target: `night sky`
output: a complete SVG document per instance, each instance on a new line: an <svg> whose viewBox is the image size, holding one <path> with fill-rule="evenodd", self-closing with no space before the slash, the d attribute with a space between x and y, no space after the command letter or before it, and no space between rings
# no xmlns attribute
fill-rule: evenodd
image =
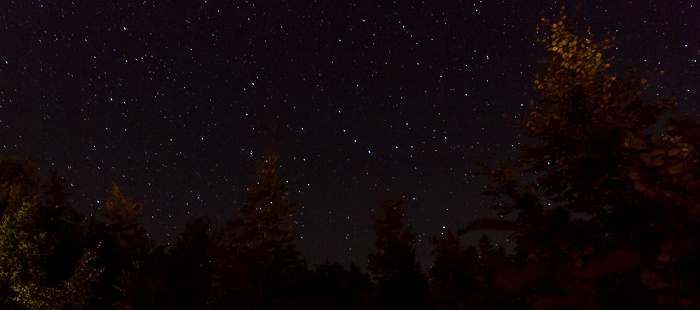
<svg viewBox="0 0 700 310"><path fill-rule="evenodd" d="M218 230L225 221L236 217L248 187L255 179L254 161L265 156L265 137L275 120L277 151L281 154L279 174L289 182L292 198L303 203L293 220L303 238L299 247L312 264L330 262L366 264L366 256L373 248L374 237L369 216L385 198L406 197L406 222L418 236L417 250L423 266L430 265L428 236L460 228L476 218L495 215L486 208L493 201L480 195L488 181L480 175L476 159L515 158L523 140L514 122L532 96L534 74L544 71L537 61L545 56L536 28L543 16L557 21L561 6L582 33L589 27L598 39L614 34L613 69L622 73L635 66L653 85L645 98L653 99L676 94L679 111L700 116L700 9L694 1L583 1L577 10L577 1L440 1L369 4L334 1L293 1L281 4L264 1L16 1L0 3L0 153L31 157L45 181L55 169L66 179L73 205L86 214L95 214L110 196L111 182L115 182L127 196L144 203L143 225L158 245L175 241L187 221L208 214ZM494 239L500 246L509 241L502 236ZM464 239L465 244L479 238L477 233Z"/></svg>

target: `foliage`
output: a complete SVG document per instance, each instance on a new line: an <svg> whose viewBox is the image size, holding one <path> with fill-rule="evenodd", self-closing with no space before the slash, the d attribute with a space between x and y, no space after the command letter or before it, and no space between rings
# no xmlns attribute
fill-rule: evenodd
<svg viewBox="0 0 700 310"><path fill-rule="evenodd" d="M112 197L105 204L104 208L100 209L100 215L108 220L109 225L116 231L122 231L129 232L129 235L139 235L139 230L138 226L140 218L142 214L143 206L141 203L134 203L125 197L117 185L113 182L112 191ZM125 243L129 242L131 240L120 240L119 245L126 249ZM119 236L123 238L127 236Z"/></svg>
<svg viewBox="0 0 700 310"><path fill-rule="evenodd" d="M146 232L139 224L142 213L142 204L135 202L125 197L117 185L113 184L111 194L104 207L99 210L100 215L108 222L92 222L96 226L94 236L102 242L103 246L99 254L97 261L105 270L96 287L101 298L99 303L95 303L94 307L107 307L108 305L117 309L132 309L139 303L135 296L139 281L143 273L140 267L151 247L151 240L147 237Z"/></svg>
<svg viewBox="0 0 700 310"><path fill-rule="evenodd" d="M41 226L40 201L33 188L35 184L30 176L34 176L34 170L30 163L22 163L18 159L0 156L0 174L3 178L0 182L0 195L3 199L0 217L0 290L1 302L5 308L35 309L58 309L66 307L81 309L86 306L88 299L92 297L91 285L102 271L92 265L98 245L94 250L84 250L71 274L61 280L55 286L49 283L47 275L49 271L46 268L49 255L53 253L54 247L47 235L47 231Z"/></svg>
<svg viewBox="0 0 700 310"><path fill-rule="evenodd" d="M498 162L485 170L498 184L488 194L510 198L510 203L494 206L504 215L515 211L517 218L513 236L517 239L518 265L509 267L511 272L533 275L522 279L511 279L501 286L525 294L528 304L536 309L567 306L591 308L610 307L638 307L655 303L657 307L694 308L699 302L697 277L698 269L689 262L698 258L698 187L697 150L699 133L695 122L671 118L673 98L644 104L640 96L648 84L634 72L622 77L609 72L609 59L604 56L612 41L594 42L592 36L582 38L575 34L564 21L553 23L543 18L550 34L542 41L552 55L546 62L546 72L534 82L539 99L530 101L529 114L520 124L526 134L540 142L525 146L516 170ZM524 173L532 174L536 182L522 183L515 176ZM663 119L669 119L668 125L660 125Z"/></svg>

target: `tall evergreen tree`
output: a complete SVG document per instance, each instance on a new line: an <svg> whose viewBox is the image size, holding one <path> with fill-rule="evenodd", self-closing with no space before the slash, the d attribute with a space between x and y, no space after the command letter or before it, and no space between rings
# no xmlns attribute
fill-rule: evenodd
<svg viewBox="0 0 700 310"><path fill-rule="evenodd" d="M269 263L276 259L292 262L298 259L295 242L299 239L299 235L294 231L289 217L293 215L299 206L299 202L293 202L288 199L288 182L280 178L276 173L276 163L279 157L278 155L272 155L266 159L255 163L260 180L247 189L246 200L240 211L242 218L242 224L239 237L246 242L246 247L256 250L250 252L253 259L264 263Z"/></svg>
<svg viewBox="0 0 700 310"><path fill-rule="evenodd" d="M375 250L368 256L368 268L371 273L376 284L375 293L375 300L378 306L383 309L420 309L426 285L426 281L415 255L415 236L403 223L404 214L403 209L404 201L400 199L384 201L378 214L373 216L376 239L375 244Z"/></svg>
<svg viewBox="0 0 700 310"><path fill-rule="evenodd" d="M294 284L298 282L306 269L306 263L295 245L300 236L293 228L290 218L297 210L299 203L290 201L288 197L288 182L280 178L276 172L276 163L279 156L271 153L266 159L255 162L260 179L247 190L245 202L240 210L241 218L229 223L223 245L224 251L223 255L225 272L214 287L220 291L235 290L234 294L220 293L219 298L236 297L240 299L228 301L228 303L236 303L238 307L254 309L271 309L274 303L289 297L294 291Z"/></svg>

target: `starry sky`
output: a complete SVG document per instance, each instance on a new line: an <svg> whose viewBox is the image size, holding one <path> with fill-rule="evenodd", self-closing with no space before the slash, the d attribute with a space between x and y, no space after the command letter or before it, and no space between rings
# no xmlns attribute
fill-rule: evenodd
<svg viewBox="0 0 700 310"><path fill-rule="evenodd" d="M418 236L417 251L423 266L430 264L429 236L460 228L479 217L495 215L486 208L493 202L480 195L488 181L480 175L476 159L515 158L523 140L514 122L531 96L534 75L544 69L537 63L546 53L536 41L542 16L556 20L563 4L569 19L603 39L608 32L615 36L613 69L621 73L634 66L654 84L645 96L650 100L676 94L679 111L697 116L700 110L700 10L694 1L527 1L382 1L378 3L334 1L95 1L12 1L0 3L0 153L30 157L46 180L55 169L64 177L74 206L86 214L95 214L109 197L112 181L129 197L144 203L143 225L158 244L173 243L187 221L207 214L218 229L227 220L236 217L247 187L255 180L254 160L264 157L265 136L276 123L276 150L281 154L279 174L289 182L292 198L303 203L293 220L303 238L298 246L312 264L331 262L364 264L375 240L369 216L385 198L405 197L405 221ZM505 236L495 237L495 243L507 243ZM464 238L467 244L479 235Z"/></svg>

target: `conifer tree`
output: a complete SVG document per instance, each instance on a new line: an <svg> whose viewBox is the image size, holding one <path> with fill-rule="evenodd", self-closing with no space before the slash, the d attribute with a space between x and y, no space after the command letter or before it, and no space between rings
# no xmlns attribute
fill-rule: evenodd
<svg viewBox="0 0 700 310"><path fill-rule="evenodd" d="M403 219L404 215L403 210L404 201L400 199L383 201L380 212L373 217L375 234L377 239L375 243L375 250L368 256L368 268L371 273L376 284L375 291L375 301L381 309L420 309L426 283L415 254L415 236L410 229L404 226Z"/></svg>
<svg viewBox="0 0 700 310"><path fill-rule="evenodd" d="M300 237L292 227L289 217L295 213L300 203L289 201L288 196L288 182L281 179L276 173L276 162L279 157L278 155L272 155L266 159L256 162L257 171L260 178L255 184L248 188L245 202L240 211L242 218L242 224L239 237L246 242L247 247L261 252L257 253L251 252L253 259L266 264L275 259L295 260L295 243ZM283 256L271 258L270 253Z"/></svg>
<svg viewBox="0 0 700 310"><path fill-rule="evenodd" d="M220 291L219 296L225 298L238 297L243 299L229 301L225 303L236 303L238 307L268 309L272 308L276 300L289 296L294 290L294 284L298 282L302 273L306 270L306 264L296 246L296 242L301 236L293 229L290 217L296 212L299 204L288 199L288 182L280 178L276 172L277 154L270 153L268 157L255 163L260 178L247 190L245 202L240 210L241 218L230 222L223 241L223 261L225 271L214 285L215 290ZM233 294L224 292L234 290Z"/></svg>

